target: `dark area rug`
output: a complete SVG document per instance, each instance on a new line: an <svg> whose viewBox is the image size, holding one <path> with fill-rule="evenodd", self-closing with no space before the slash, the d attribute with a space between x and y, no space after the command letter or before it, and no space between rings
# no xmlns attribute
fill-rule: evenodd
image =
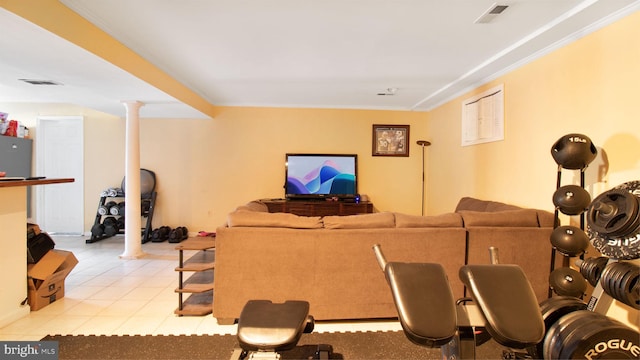
<svg viewBox="0 0 640 360"><path fill-rule="evenodd" d="M233 351L238 345L236 337L231 335L151 336L75 336L49 335L41 340L50 341L57 341L59 345L59 359L193 359L229 359ZM304 334L295 349L281 353L283 359L307 359L315 353L318 344L330 344L333 348L333 359L443 359L440 350L421 347L411 343L402 332L354 332L338 333L318 333ZM499 359L502 355L502 348L493 341L489 341L476 348L476 359Z"/></svg>

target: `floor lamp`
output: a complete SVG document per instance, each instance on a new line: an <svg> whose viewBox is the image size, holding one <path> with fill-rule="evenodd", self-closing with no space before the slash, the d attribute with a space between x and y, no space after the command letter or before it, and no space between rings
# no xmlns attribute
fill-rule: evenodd
<svg viewBox="0 0 640 360"><path fill-rule="evenodd" d="M422 216L424 216L425 206L424 200L425 194L424 195L425 189L425 157L424 148L431 145L432 144L428 141L424 140L418 140L416 143L422 147L422 195L421 199L422 203Z"/></svg>

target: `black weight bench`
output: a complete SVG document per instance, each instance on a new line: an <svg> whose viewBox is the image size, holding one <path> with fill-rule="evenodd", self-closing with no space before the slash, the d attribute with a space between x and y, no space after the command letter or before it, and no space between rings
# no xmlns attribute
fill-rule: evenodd
<svg viewBox="0 0 640 360"><path fill-rule="evenodd" d="M309 303L305 301L287 301L283 303L274 303L269 300L250 300L245 305L238 320L237 337L241 349L234 350L231 359L280 359L279 352L290 350L295 348L302 334L312 332L314 327L314 319L309 313ZM331 347L327 345L317 345L316 358L328 359L332 351Z"/></svg>
<svg viewBox="0 0 640 360"><path fill-rule="evenodd" d="M470 292L472 298L479 308L485 320L485 327L495 341L504 346L517 349L522 349L538 344L545 336L545 326L535 293L521 268L516 265L466 265L459 270L459 277Z"/></svg>
<svg viewBox="0 0 640 360"><path fill-rule="evenodd" d="M415 263L387 262L379 246L375 245L373 249L390 287L400 322L407 338L419 345L430 347L441 346L444 355L454 352L455 357L475 357L475 350L461 349L459 336L463 333L475 333L463 331L461 327L484 327L496 342L509 348L522 349L538 344L545 336L545 326L532 288L521 268L515 265L468 265L461 268L459 274L460 278L471 293L471 297L478 309L482 320L480 324L464 323L470 318L460 319L459 314L464 314L466 310L458 312L457 306L467 307L465 300L456 305L443 266L435 263Z"/></svg>
<svg viewBox="0 0 640 360"><path fill-rule="evenodd" d="M450 342L456 334L457 326L457 319L454 299L443 267L439 264L427 263L413 263L391 262L385 267L385 274L391 289L401 325L407 338L418 345L429 347L435 347L444 345Z"/></svg>

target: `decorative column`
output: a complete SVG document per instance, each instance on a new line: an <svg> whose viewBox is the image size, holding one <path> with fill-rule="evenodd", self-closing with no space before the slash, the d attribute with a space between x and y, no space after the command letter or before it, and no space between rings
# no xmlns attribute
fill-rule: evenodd
<svg viewBox="0 0 640 360"><path fill-rule="evenodd" d="M124 253L119 256L123 259L135 259L140 258L146 255L142 250L141 233L141 204L140 181L140 155L139 132L139 108L144 105L141 101L125 101L123 103L126 109L126 132L125 187L125 246Z"/></svg>

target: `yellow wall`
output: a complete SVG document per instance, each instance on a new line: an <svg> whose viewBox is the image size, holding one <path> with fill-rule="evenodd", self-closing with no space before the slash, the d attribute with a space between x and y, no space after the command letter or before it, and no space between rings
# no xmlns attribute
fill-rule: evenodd
<svg viewBox="0 0 640 360"><path fill-rule="evenodd" d="M578 132L589 136L607 157L609 165L604 181L596 184L600 158L587 170L588 186L594 194L628 180L640 178L638 114L634 101L640 86L640 13L635 13L427 113L353 110L251 108L222 108L214 120L141 119L141 166L157 172L159 201L154 225L187 226L193 231L213 229L224 222L226 213L242 203L259 198L283 196L284 154L288 152L317 152L358 153L360 192L369 195L378 211L396 211L419 214L421 210L421 148L414 143L419 139L430 140L434 144L426 149L427 185L427 214L436 214L451 211L461 196L472 196L552 210L551 196L555 188L556 165L550 154L551 145L564 134ZM124 120L105 114L68 105L38 104L0 104L1 109L32 128L36 115L85 115L85 221L87 231L92 223L99 192L106 187L119 185L124 171ZM505 85L505 141L466 147L460 147L461 100L501 83ZM371 157L371 124L411 124L410 157ZM564 182L577 182L572 171L563 175Z"/></svg>
<svg viewBox="0 0 640 360"><path fill-rule="evenodd" d="M637 12L470 92L431 111L429 117L427 132L433 143L429 151L427 196L428 212L434 214L450 211L461 196L472 196L517 204L523 206L553 210L552 195L556 188L556 176L557 166L550 154L551 146L563 135L576 132L587 135L607 158L609 166L606 176L598 178L597 173L602 170L602 159L596 159L586 171L587 184L593 195L626 181L640 179L640 121L637 100L640 88L640 12ZM505 141L466 147L460 146L462 100L499 84L505 84ZM575 171L563 171L563 184L580 183Z"/></svg>
<svg viewBox="0 0 640 360"><path fill-rule="evenodd" d="M193 233L201 230L212 231L226 221L226 214L239 205L258 198L279 198L284 196L284 157L286 152L358 153L358 169L359 191L369 197L378 211L398 211L415 214L421 213L421 149L414 141L424 138L427 114L419 112L252 108L222 108L221 114L211 120L141 119L140 139L141 155L141 167L155 171L157 176L158 201L153 223L154 228L163 225L174 227L185 226ZM0 104L0 109L25 124L36 139L35 118L40 115L83 115L85 139L85 230L89 232L94 220L100 192L105 188L119 186L124 175L125 120L98 112L67 105L43 104ZM375 157L371 156L372 124L410 124L410 157Z"/></svg>
<svg viewBox="0 0 640 360"><path fill-rule="evenodd" d="M552 196L556 188L557 166L550 153L552 145L562 136L569 133L586 134L598 148L599 155L585 171L586 186L593 198L600 193L624 182L640 179L640 119L637 105L640 83L640 11L472 91L429 112L427 132L433 143L429 150L427 195L428 213L435 214L450 211L461 196L471 196L553 211ZM498 84L505 84L505 140L461 148L461 115L462 101ZM606 314L638 330L640 313L614 300ZM579 184L579 172L574 170L562 170L562 184ZM579 217L561 216L562 225L578 224Z"/></svg>
<svg viewBox="0 0 640 360"><path fill-rule="evenodd" d="M414 140L425 134L426 114L405 112L304 109L240 108L224 108L214 120L193 120L181 121L162 119L142 119L141 124L141 166L155 170L158 177L158 223L173 226L183 225L194 231L204 230L212 231L226 220L226 214L239 205L259 198L279 198L284 196L284 159L287 152L314 153L358 153L358 171L359 191L369 196L378 210L391 210L420 214L421 168L421 152ZM411 126L410 157L371 157L372 124L407 124Z"/></svg>
<svg viewBox="0 0 640 360"><path fill-rule="evenodd" d="M124 123L122 119L96 111L67 104L0 103L0 111L9 113L9 118L18 120L29 129L30 137L34 139L34 146L33 153L35 158L37 142L37 129L36 125L38 116L83 116L84 140L84 172L85 176L84 189L85 204L83 209L85 221L85 231L89 231L94 221L100 193L104 188L121 184L124 168ZM55 206L55 204L37 204L34 189L32 189L32 210L37 206ZM36 163L34 159L32 167L34 175L47 176L36 171ZM32 211L33 221L37 222L36 212Z"/></svg>

